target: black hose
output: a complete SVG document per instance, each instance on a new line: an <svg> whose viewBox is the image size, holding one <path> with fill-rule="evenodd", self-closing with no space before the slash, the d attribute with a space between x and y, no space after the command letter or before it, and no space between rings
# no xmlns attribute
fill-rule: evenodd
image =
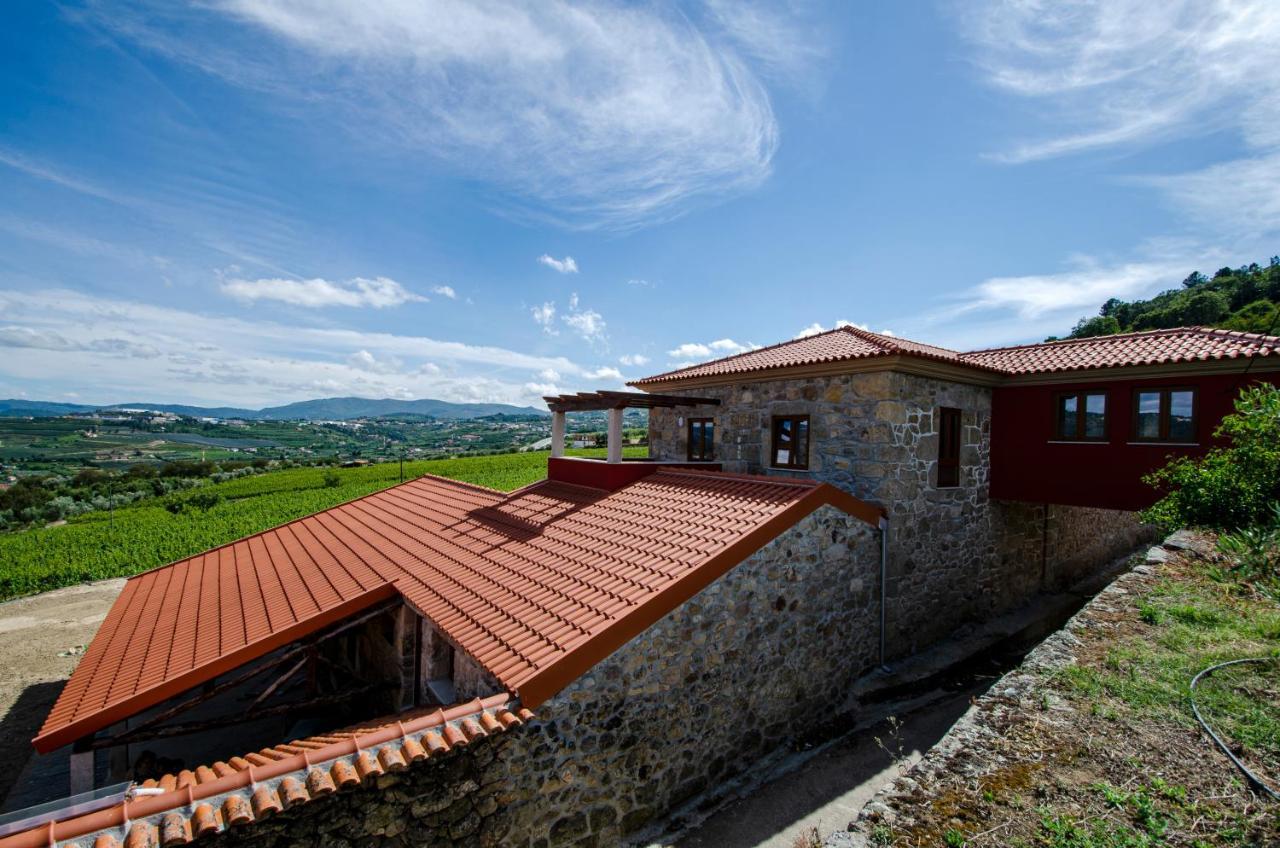
<svg viewBox="0 0 1280 848"><path fill-rule="evenodd" d="M1198 709L1195 699L1195 689L1201 678L1219 669L1230 666L1249 663L1261 663L1276 662L1280 657L1263 657L1261 658L1244 658L1216 664L1204 669L1194 676L1189 686L1189 699L1194 716L1205 731L1222 751L1245 776L1250 787L1276 801L1280 801L1280 794L1249 769L1229 748L1224 741L1205 720Z"/></svg>

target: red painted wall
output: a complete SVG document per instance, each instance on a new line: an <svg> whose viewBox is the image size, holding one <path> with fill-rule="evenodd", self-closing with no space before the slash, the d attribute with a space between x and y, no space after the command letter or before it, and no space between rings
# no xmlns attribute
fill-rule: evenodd
<svg viewBox="0 0 1280 848"><path fill-rule="evenodd" d="M576 457L555 457L548 460L548 479L582 486L615 491L663 468L690 468L717 471L721 470L721 464L713 462L687 463L634 460L611 464L601 460Z"/></svg>
<svg viewBox="0 0 1280 848"><path fill-rule="evenodd" d="M1215 443L1211 435L1225 415L1229 414L1241 387L1263 380L1280 385L1280 373L1273 371L1247 375L1202 375L1140 380L1098 380L1038 386L1006 386L993 389L990 493L993 498L1042 503L1134 510L1148 507L1159 495L1140 479L1175 455L1201 455ZM1133 393L1135 389L1162 386L1184 386L1197 388L1198 446L1190 448L1131 443ZM1107 442L1054 444L1054 399L1059 392L1086 389L1107 391Z"/></svg>

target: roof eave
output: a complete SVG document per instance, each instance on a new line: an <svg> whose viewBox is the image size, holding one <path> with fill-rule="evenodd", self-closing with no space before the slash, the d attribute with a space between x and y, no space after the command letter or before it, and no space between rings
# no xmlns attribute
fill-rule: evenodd
<svg viewBox="0 0 1280 848"><path fill-rule="evenodd" d="M723 374L702 375L670 379L647 378L627 384L642 391L659 391L731 385L747 382L763 382L784 379L796 379L891 371L982 386L996 386L1008 379L1004 373L986 366L946 360L909 353L899 353L868 356Z"/></svg>
<svg viewBox="0 0 1280 848"><path fill-rule="evenodd" d="M883 509L825 483L814 486L811 491L711 557L708 561L605 628L584 638L565 656L523 681L516 691L525 708L535 709L666 615L822 506L830 505L874 527L880 527L887 514Z"/></svg>
<svg viewBox="0 0 1280 848"><path fill-rule="evenodd" d="M185 673L54 729L36 736L31 742L39 753L45 754L125 719L267 654L294 641L397 595L398 591L393 583L385 583L332 608L195 668Z"/></svg>

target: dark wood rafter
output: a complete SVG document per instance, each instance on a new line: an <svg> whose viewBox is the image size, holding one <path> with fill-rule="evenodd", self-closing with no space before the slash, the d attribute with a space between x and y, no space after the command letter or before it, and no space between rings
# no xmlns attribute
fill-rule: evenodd
<svg viewBox="0 0 1280 848"><path fill-rule="evenodd" d="M552 412L597 411L632 408L670 408L686 406L719 405L721 401L717 398L654 394L640 392L602 391L543 397Z"/></svg>
<svg viewBox="0 0 1280 848"><path fill-rule="evenodd" d="M153 728L140 735L135 735L134 730L112 737L95 738L88 747L95 750L126 744L185 735L242 724L246 721L243 713L204 720ZM253 714L254 719L278 715L304 714L319 707L342 703L386 687L387 683L368 683L362 686L349 687L343 690L297 702L260 709Z"/></svg>
<svg viewBox="0 0 1280 848"><path fill-rule="evenodd" d="M216 683L206 682L198 694L162 711L129 729L113 736L95 738L88 744L93 750L147 740L172 736L244 722L245 712L252 711L255 717L306 709L318 700L333 700L330 695L315 699L315 671L320 657L317 646L378 616L396 610L401 604L401 599L378 605L358 616L297 643L289 650L243 670L238 674ZM160 726L165 722L294 659L295 664L259 694L248 709L226 719L216 719L179 725ZM302 669L307 669L309 700L265 709L259 707ZM339 693L343 698L353 695L354 691Z"/></svg>

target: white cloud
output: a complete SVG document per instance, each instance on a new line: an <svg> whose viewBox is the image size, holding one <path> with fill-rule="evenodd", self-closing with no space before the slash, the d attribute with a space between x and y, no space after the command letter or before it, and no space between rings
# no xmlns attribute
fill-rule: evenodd
<svg viewBox="0 0 1280 848"><path fill-rule="evenodd" d="M603 380L607 379L622 382L624 378L621 372L616 368L609 366L602 366L591 371L584 372L584 376L590 379L599 380Z"/></svg>
<svg viewBox="0 0 1280 848"><path fill-rule="evenodd" d="M603 345L607 343L607 325L601 314L594 310L580 307L579 295L575 292L570 295L567 314L562 315L561 320L566 324L580 337L593 345Z"/></svg>
<svg viewBox="0 0 1280 848"><path fill-rule="evenodd" d="M805 338L826 332L830 329L836 329L844 327L852 327L871 332L870 325L857 323L842 319L836 321L832 328L826 328L819 322L815 322L801 329L793 338L798 339ZM873 331L885 336L895 336L894 331L887 329Z"/></svg>
<svg viewBox="0 0 1280 848"><path fill-rule="evenodd" d="M554 335L559 334L554 322L556 314L556 307L554 302L546 302L531 309L531 312L534 322L541 326L544 332L550 335Z"/></svg>
<svg viewBox="0 0 1280 848"><path fill-rule="evenodd" d="M723 338L707 343L689 342L667 351L669 357L678 361L675 367L684 367L698 360L714 357L721 357L758 349L759 345L751 343L741 344L731 339Z"/></svg>
<svg viewBox="0 0 1280 848"><path fill-rule="evenodd" d="M1280 69L1274 59L1280 49L1280 7L1269 0L1170 0L1158 3L1128 0L1052 6L1021 0L991 0L964 7L961 23L976 49L976 58L994 85L1015 94L1048 102L1050 119L1062 125L1064 132L1052 138L1025 143L1003 155L1010 161L1029 161L1098 147L1146 142L1188 132L1197 133L1230 126L1240 130L1249 146L1280 145Z"/></svg>
<svg viewBox="0 0 1280 848"><path fill-rule="evenodd" d="M685 343L667 352L670 357L686 360L697 357L710 357L712 352L710 347L704 344L698 343Z"/></svg>
<svg viewBox="0 0 1280 848"><path fill-rule="evenodd" d="M450 299L457 299L457 293L451 286L445 285L436 285L431 288L432 293Z"/></svg>
<svg viewBox="0 0 1280 848"><path fill-rule="evenodd" d="M319 278L303 280L272 278L249 280L234 278L226 280L220 286L225 294L243 301L273 300L299 306L314 308L334 306L387 308L413 301L424 301L428 299L406 289L397 281L383 277L372 278L357 278L344 282L333 282Z"/></svg>
<svg viewBox="0 0 1280 848"><path fill-rule="evenodd" d="M767 73L794 84L813 78L812 70L827 54L829 45L826 34L815 22L800 14L799 3L762 2L758 0L707 0L706 4L714 19L732 40L747 54L757 59Z"/></svg>
<svg viewBox="0 0 1280 848"><path fill-rule="evenodd" d="M636 278L627 279L627 285L631 286L648 288L654 285L646 279Z"/></svg>
<svg viewBox="0 0 1280 848"><path fill-rule="evenodd" d="M555 396L563 393L559 386L554 383L542 383L528 382L524 387L527 394L539 398L547 396Z"/></svg>
<svg viewBox="0 0 1280 848"><path fill-rule="evenodd" d="M1180 260L1175 262L1136 262L1102 267L1088 262L1084 267L1062 273L990 278L978 285L963 308L967 310L999 308L1010 310L1020 319L1037 319L1051 314L1070 315L1084 310L1092 314L1110 297L1130 298L1142 296L1159 289L1174 286L1188 273L1186 264Z"/></svg>
<svg viewBox="0 0 1280 848"><path fill-rule="evenodd" d="M1217 163L1201 170L1186 173L1144 178L1135 181L1162 189L1174 206L1187 213L1202 231L1219 233L1221 237L1232 241L1243 240L1247 251L1260 242L1270 242L1280 230L1280 148L1255 157Z"/></svg>
<svg viewBox="0 0 1280 848"><path fill-rule="evenodd" d="M642 366L647 364L651 358L641 354L633 354L631 355L624 355L619 357L620 364L627 366Z"/></svg>
<svg viewBox="0 0 1280 848"><path fill-rule="evenodd" d="M585 5L556 0L532 4L509 0L453 4L406 2L368 4L339 0L227 0L214 4L175 4L154 0L91 5L97 23L172 60L185 62L276 99L284 110L316 112L330 126L352 128L352 142L421 151L472 177L490 180L523 200L520 207L576 225L634 225L677 212L691 197L750 189L769 176L778 134L770 99L751 62L773 69L785 65L785 52L802 49L803 39L789 37L769 47L757 20L740 22L729 4L719 19L666 5L605 3Z"/></svg>
<svg viewBox="0 0 1280 848"><path fill-rule="evenodd" d="M537 373L538 378L547 382L553 383L558 382L562 379L562 375L554 369L548 368L547 369L543 369Z"/></svg>
<svg viewBox="0 0 1280 848"><path fill-rule="evenodd" d="M351 355L347 361L355 368L380 374L392 374L403 370L403 364L397 359L393 357L385 360L381 360L368 351L362 349Z"/></svg>
<svg viewBox="0 0 1280 848"><path fill-rule="evenodd" d="M731 339L725 338L713 341L709 345L712 350L724 354L731 354L743 352L759 347L751 344L744 345L738 343Z"/></svg>
<svg viewBox="0 0 1280 848"><path fill-rule="evenodd" d="M92 393L101 402L148 398L220 405L270 405L325 395L436 397L456 401L490 401L524 404L538 401L525 384L526 375L550 369L585 386L587 370L565 357L539 356L515 350L411 336L203 314L138 302L102 298L67 290L24 291L0 290L0 346L40 351L40 355L0 355L0 380L47 396L68 390ZM128 368L119 367L120 357L130 357Z"/></svg>
<svg viewBox="0 0 1280 848"><path fill-rule="evenodd" d="M578 273L579 269L577 264L573 257L567 255L562 259L557 259L547 254L543 254L538 258L538 262L562 274Z"/></svg>

